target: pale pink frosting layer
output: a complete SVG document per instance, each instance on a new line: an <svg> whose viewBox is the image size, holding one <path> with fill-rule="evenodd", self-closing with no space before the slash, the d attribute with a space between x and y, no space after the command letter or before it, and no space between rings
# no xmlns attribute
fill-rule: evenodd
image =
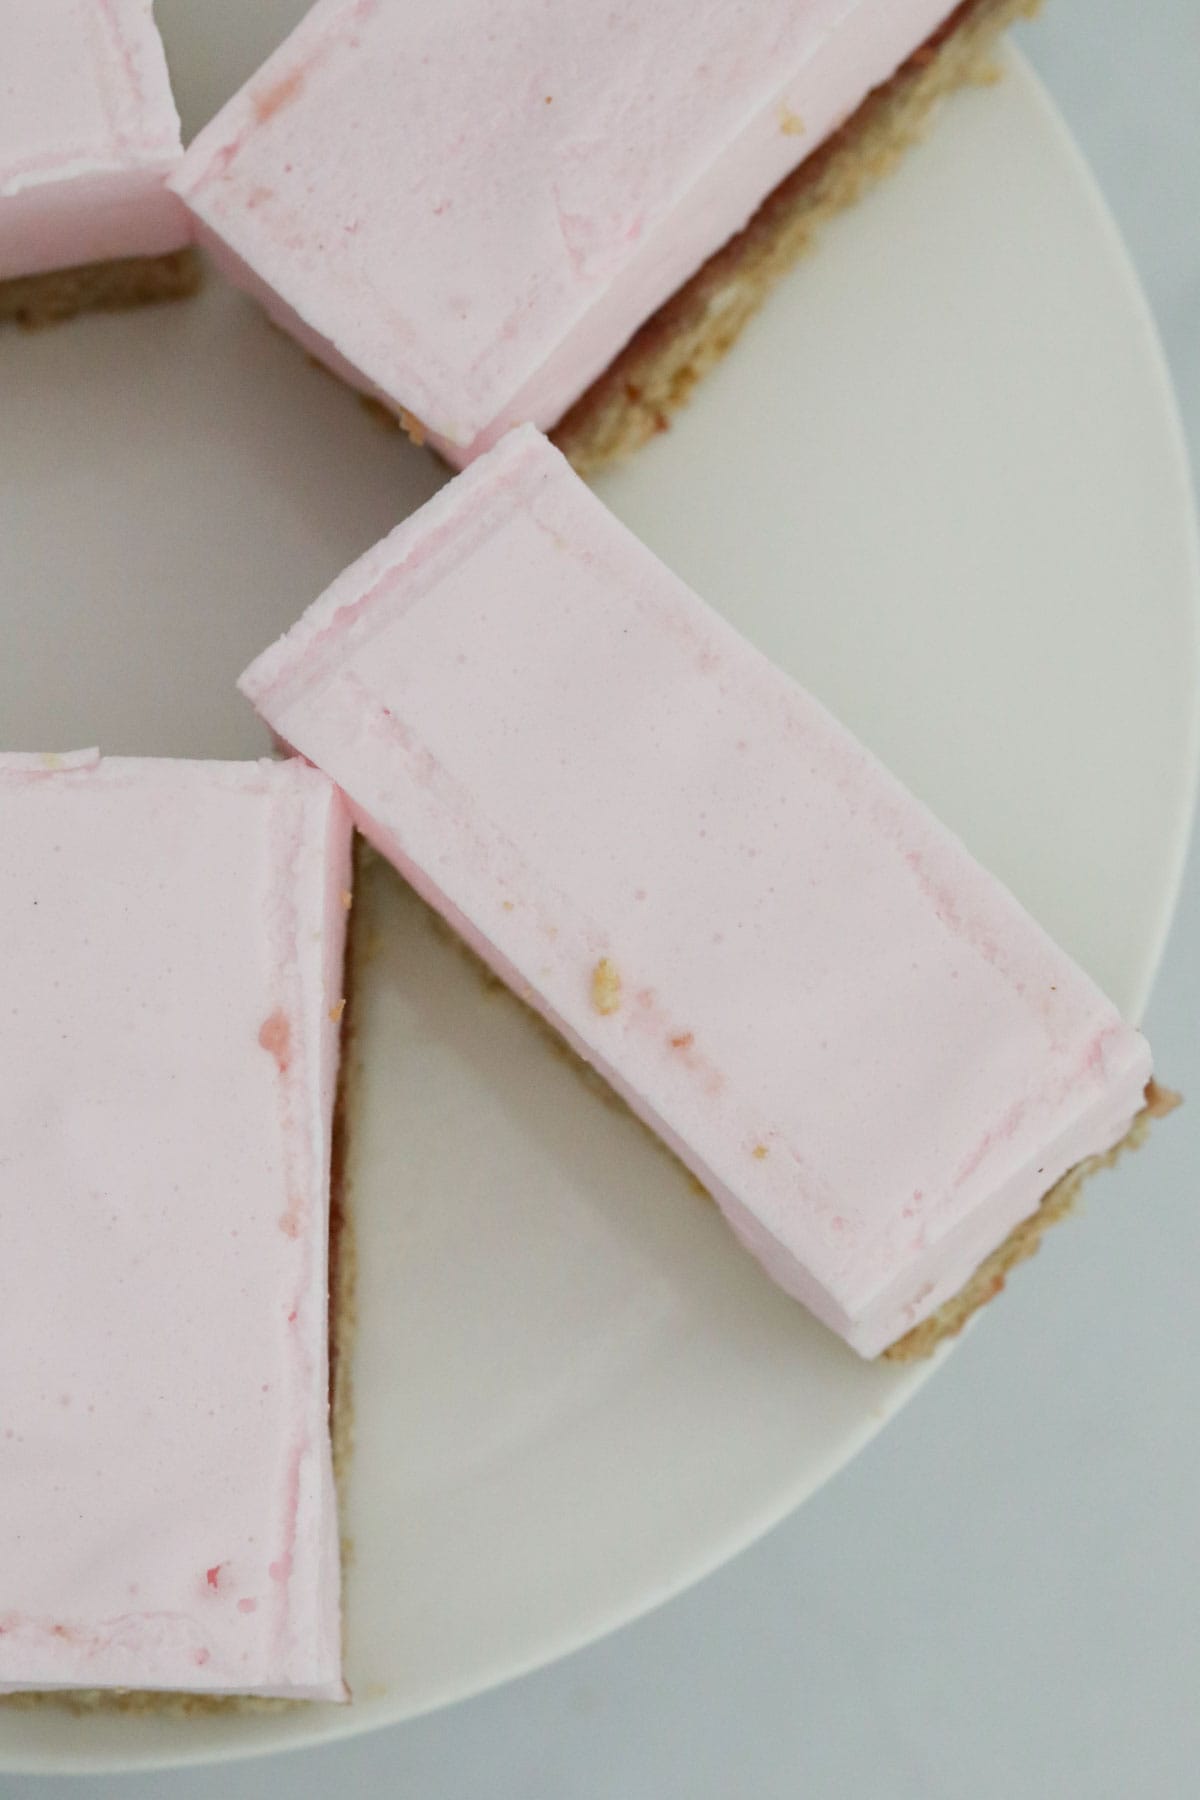
<svg viewBox="0 0 1200 1800"><path fill-rule="evenodd" d="M513 433L344 574L241 683L272 729L342 785L360 828L517 991L542 1011L694 1170L771 1273L863 1354L874 1354L946 1299L1072 1163L1117 1141L1140 1106L1151 1063L1145 1042L996 880L811 697L769 664L619 525L536 431ZM620 981L617 1009L598 1010L594 980L605 958Z"/></svg>
<svg viewBox="0 0 1200 1800"><path fill-rule="evenodd" d="M192 234L185 209L164 183L182 157L179 120L173 103L162 45L154 25L150 0L0 0L0 280L113 258L158 254L184 245Z"/></svg>
<svg viewBox="0 0 1200 1800"><path fill-rule="evenodd" d="M603 369L646 317L748 219L762 199L951 12L953 0L662 0L598 5L589 0L444 0L320 0L288 40L194 142L173 184L195 213L212 254L311 350L357 384L420 417L452 461L466 462L521 419L549 428Z"/></svg>
<svg viewBox="0 0 1200 1800"><path fill-rule="evenodd" d="M327 1267L330 1138L334 1088L350 825L341 797L325 778L300 762L231 764L101 759L95 752L71 757L0 756L0 906L6 937L0 1095L0 1689L119 1686L340 1699L339 1556L328 1424Z"/></svg>

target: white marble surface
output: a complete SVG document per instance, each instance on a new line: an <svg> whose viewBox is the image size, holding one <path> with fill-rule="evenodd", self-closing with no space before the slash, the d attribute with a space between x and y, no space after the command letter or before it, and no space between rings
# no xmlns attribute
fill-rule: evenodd
<svg viewBox="0 0 1200 1800"><path fill-rule="evenodd" d="M441 1715L327 1751L217 1770L76 1781L0 1779L2 1800L252 1800L285 1792L294 1800L345 1792L437 1800L795 1800L800 1795L869 1800L1186 1800L1200 1783L1200 1329L1193 1282L1200 1259L1200 1107L1193 1103L1122 1174L1119 1206L1099 1194L1072 1229L1071 1253L1036 1262L908 1412L859 1461L763 1543L669 1607L559 1666ZM1200 21L1196 0L1050 0L1044 19L1020 35L1096 170L1141 273L1165 340L1196 462L1200 457ZM1148 1021L1162 1071L1200 1098L1200 856L1196 853Z"/></svg>

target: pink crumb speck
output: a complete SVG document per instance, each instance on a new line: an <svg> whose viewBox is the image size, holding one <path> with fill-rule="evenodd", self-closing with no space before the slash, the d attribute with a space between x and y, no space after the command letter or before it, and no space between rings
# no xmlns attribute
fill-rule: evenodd
<svg viewBox="0 0 1200 1800"><path fill-rule="evenodd" d="M303 85L308 70L301 64L253 97L255 115L259 124L264 124L293 100Z"/></svg>
<svg viewBox="0 0 1200 1800"><path fill-rule="evenodd" d="M283 1557L270 1563L268 1570L271 1579L277 1582L286 1582L290 1576L292 1559L290 1553L286 1553Z"/></svg>
<svg viewBox="0 0 1200 1800"><path fill-rule="evenodd" d="M210 1566L206 1571L206 1581L209 1588L213 1590L218 1589L221 1564Z"/></svg>
<svg viewBox="0 0 1200 1800"><path fill-rule="evenodd" d="M273 1056L281 1074L289 1068L291 1030L290 1023L286 1015L281 1009L277 1009L263 1022L258 1034L258 1043Z"/></svg>
<svg viewBox="0 0 1200 1800"><path fill-rule="evenodd" d="M249 1614L255 1612L257 1607L257 1601L253 1598L248 1597L240 1599L237 1603L238 1611L244 1614Z"/></svg>
<svg viewBox="0 0 1200 1800"><path fill-rule="evenodd" d="M197 1666L202 1667L206 1665L210 1659L210 1652L207 1648L201 1647L194 1652L194 1661Z"/></svg>

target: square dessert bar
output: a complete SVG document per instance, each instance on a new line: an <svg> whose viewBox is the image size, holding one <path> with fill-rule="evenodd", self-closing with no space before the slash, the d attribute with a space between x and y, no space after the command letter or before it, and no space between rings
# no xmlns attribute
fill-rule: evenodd
<svg viewBox="0 0 1200 1800"><path fill-rule="evenodd" d="M175 297L194 291L198 272L186 210L164 184L182 157L180 127L149 0L0 0L0 318L41 325L89 307L109 308Z"/></svg>
<svg viewBox="0 0 1200 1800"><path fill-rule="evenodd" d="M561 427L561 442L579 468L627 451L657 428L725 348L822 219L888 167L945 91L978 71L996 34L1032 0L762 0L698 7L690 0L554 0L323 0L196 140L171 184L193 210L212 256L317 358L390 409L460 466L518 422Z"/></svg>
<svg viewBox="0 0 1200 1800"><path fill-rule="evenodd" d="M0 907L6 946L0 1032L0 1608L0 1691L110 1688L341 1699L338 1535L328 1416L327 1277L331 1121L336 1081L350 824L334 786L302 762L233 764L104 758L87 752L64 757L0 756Z"/></svg>
<svg viewBox="0 0 1200 1800"><path fill-rule="evenodd" d="M735 1231L778 1281L865 1356L883 1352L963 1294L987 1260L1071 1170L1120 1143L1145 1105L1151 1058L1141 1037L996 880L820 705L743 640L613 518L546 440L529 426L512 433L337 580L299 623L244 674L241 686L274 731L343 787L359 828L486 961L596 1067L714 1195Z"/></svg>

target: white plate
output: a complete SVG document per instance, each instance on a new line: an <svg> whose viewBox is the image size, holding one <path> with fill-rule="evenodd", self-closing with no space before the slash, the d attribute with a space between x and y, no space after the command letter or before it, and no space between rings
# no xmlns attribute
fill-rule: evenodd
<svg viewBox="0 0 1200 1800"><path fill-rule="evenodd" d="M1031 78L1018 66L999 90L966 94L893 181L833 229L672 433L602 485L606 497L667 559L841 714L967 838L1133 1014L1143 1006L1177 888L1195 764L1197 583L1190 505L1179 435L1147 311L1088 177ZM363 896L381 943L363 978L363 1092L353 1174L363 1263L348 1608L353 1707L172 1720L0 1710L0 1769L101 1769L232 1756L361 1731L472 1693L585 1642L711 1570L814 1490L910 1396L922 1375L863 1365L771 1287L664 1155L586 1087L507 998L494 996L383 870ZM8 746L234 756L264 748L232 678L342 566L435 489L440 472L268 329L252 307L213 281L200 303L0 341L0 726ZM193 129L301 7L218 8L160 4L188 126Z"/></svg>

